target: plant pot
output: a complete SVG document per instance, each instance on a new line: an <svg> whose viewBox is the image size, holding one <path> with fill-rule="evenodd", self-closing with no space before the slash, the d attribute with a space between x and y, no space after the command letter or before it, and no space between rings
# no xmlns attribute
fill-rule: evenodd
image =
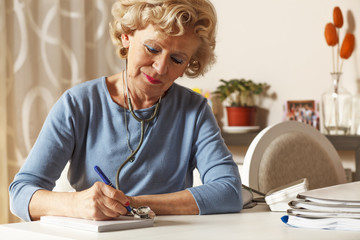
<svg viewBox="0 0 360 240"><path fill-rule="evenodd" d="M226 107L227 112L228 124L230 126L255 126L256 118L256 107Z"/></svg>

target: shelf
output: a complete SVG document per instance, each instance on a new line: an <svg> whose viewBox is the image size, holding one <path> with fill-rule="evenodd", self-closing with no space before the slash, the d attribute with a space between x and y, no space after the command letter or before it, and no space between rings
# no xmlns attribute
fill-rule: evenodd
<svg viewBox="0 0 360 240"><path fill-rule="evenodd" d="M336 150L349 151L355 151L355 169L356 169L354 178L355 182L360 180L360 136L356 135L325 135L330 142L332 143ZM237 133L235 134L222 132L222 135L226 144L229 146L249 146L253 140L259 132Z"/></svg>
<svg viewBox="0 0 360 240"><path fill-rule="evenodd" d="M228 133L222 132L222 135L227 145L240 146L246 146L250 145L252 141L256 136L259 132L255 132L239 133Z"/></svg>

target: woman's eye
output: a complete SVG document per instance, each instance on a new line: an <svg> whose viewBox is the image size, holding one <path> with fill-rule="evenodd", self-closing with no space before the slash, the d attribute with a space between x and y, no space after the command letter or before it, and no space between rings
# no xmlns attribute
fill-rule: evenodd
<svg viewBox="0 0 360 240"><path fill-rule="evenodd" d="M149 53L156 54L160 53L162 51L155 48L145 44L146 45L144 45L146 49ZM180 64L184 63L184 60L182 58L175 56L171 56L172 61L176 64Z"/></svg>
<svg viewBox="0 0 360 240"><path fill-rule="evenodd" d="M149 51L151 53L159 53L160 51L148 45L145 45L145 46L148 52Z"/></svg>
<svg viewBox="0 0 360 240"><path fill-rule="evenodd" d="M185 61L181 59L176 57L171 57L174 63L179 64L181 64Z"/></svg>

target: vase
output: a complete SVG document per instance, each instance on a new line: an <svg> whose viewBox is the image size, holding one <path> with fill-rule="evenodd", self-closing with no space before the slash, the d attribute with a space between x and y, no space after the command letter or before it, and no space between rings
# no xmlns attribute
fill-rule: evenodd
<svg viewBox="0 0 360 240"><path fill-rule="evenodd" d="M332 72L331 75L332 82L332 86L327 92L323 93L321 98L323 130L325 134L332 135L345 135L350 133L351 122L352 116L352 96L349 91L348 91L341 86L341 77L342 73L338 72Z"/></svg>
<svg viewBox="0 0 360 240"><path fill-rule="evenodd" d="M256 121L256 107L226 107L228 120L228 125L231 126L254 126Z"/></svg>
<svg viewBox="0 0 360 240"><path fill-rule="evenodd" d="M357 94L353 96L352 113L352 119L351 134L356 135L360 135L360 94Z"/></svg>

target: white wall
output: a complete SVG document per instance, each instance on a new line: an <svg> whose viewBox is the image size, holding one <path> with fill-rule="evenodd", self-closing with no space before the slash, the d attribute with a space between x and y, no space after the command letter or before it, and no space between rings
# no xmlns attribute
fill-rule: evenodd
<svg viewBox="0 0 360 240"><path fill-rule="evenodd" d="M223 0L212 0L218 15L217 62L210 72L200 79L182 79L177 82L191 88L196 87L206 90L213 91L219 83L219 79L244 78L253 80L257 82L266 82L271 85L269 93L276 93L276 99L266 99L261 107L268 109L269 113L267 125L275 124L282 121L283 111L283 103L287 100L307 100L312 99L319 100L322 93L331 87L330 73L332 69L332 50L326 43L324 36L324 30L326 23L332 21L333 8L338 5L343 12L344 23L340 33L341 42L346 31L350 28L355 36L357 45L352 56L344 62L342 79L343 87L347 88L352 94L360 93L360 0ZM341 156L344 160L344 167L354 168L353 154L349 152L342 152ZM246 150L244 147L230 147L236 161L241 162ZM226 119L222 119L223 124L227 124Z"/></svg>
<svg viewBox="0 0 360 240"><path fill-rule="evenodd" d="M330 73L332 69L332 50L326 43L324 36L324 30L326 23L332 21L333 8L338 5L341 9L344 17L344 25L341 29L341 40L349 26L353 30L356 40L356 44L360 44L360 0L354 0L221 0L212 0L218 15L217 62L209 73L200 79L190 79L178 80L179 83L192 88L197 87L211 91L215 90L219 79L244 78L253 80L257 82L266 82L271 85L268 93L276 93L277 99L267 99L261 106L269 110L268 124L274 124L282 121L283 110L282 105L286 100L306 100L311 99L320 100L320 95L331 86ZM344 87L354 94L359 92L360 80L360 55L359 46L356 46L353 55L344 63L342 83Z"/></svg>

